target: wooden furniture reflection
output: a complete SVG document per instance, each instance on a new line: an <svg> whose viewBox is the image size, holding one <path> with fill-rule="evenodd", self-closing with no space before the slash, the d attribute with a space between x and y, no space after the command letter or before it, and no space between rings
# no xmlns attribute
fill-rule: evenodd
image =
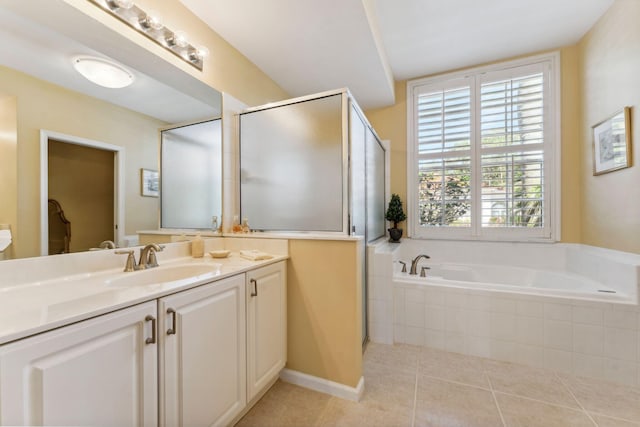
<svg viewBox="0 0 640 427"><path fill-rule="evenodd" d="M49 250L49 255L67 253L69 253L69 247L71 235L71 227L70 222L66 218L63 210L59 202L53 199L48 199Z"/></svg>

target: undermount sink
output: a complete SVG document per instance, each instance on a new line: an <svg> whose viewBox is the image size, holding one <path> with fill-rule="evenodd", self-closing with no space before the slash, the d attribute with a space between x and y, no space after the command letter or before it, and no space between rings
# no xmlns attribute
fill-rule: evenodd
<svg viewBox="0 0 640 427"><path fill-rule="evenodd" d="M107 280L106 283L110 286L140 286L173 282L187 279L194 280L202 280L210 277L212 278L219 274L222 264L216 263L201 263L199 264L185 264L170 266L163 266L127 273L119 277Z"/></svg>

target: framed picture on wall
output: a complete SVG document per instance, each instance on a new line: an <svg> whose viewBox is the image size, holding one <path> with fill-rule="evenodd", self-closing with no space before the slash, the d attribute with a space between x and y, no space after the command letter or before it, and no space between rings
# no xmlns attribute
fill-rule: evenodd
<svg viewBox="0 0 640 427"><path fill-rule="evenodd" d="M147 169L141 168L141 195L148 197L159 197L159 175L158 171Z"/></svg>
<svg viewBox="0 0 640 427"><path fill-rule="evenodd" d="M598 175L629 167L631 166L630 114L630 107L626 107L617 113L592 127L593 131L593 174Z"/></svg>

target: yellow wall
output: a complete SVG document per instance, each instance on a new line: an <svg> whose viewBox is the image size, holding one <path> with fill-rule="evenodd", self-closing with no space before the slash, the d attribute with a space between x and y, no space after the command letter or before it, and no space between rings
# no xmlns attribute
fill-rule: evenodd
<svg viewBox="0 0 640 427"><path fill-rule="evenodd" d="M85 251L96 247L104 240L116 240L114 234L114 153L109 151L55 141L49 141L49 162L48 175L49 197L58 201L63 209L66 218L71 224L71 236L69 248L70 252Z"/></svg>
<svg viewBox="0 0 640 427"><path fill-rule="evenodd" d="M17 210L17 130L16 107L16 97L0 93L0 224L9 224L11 228L13 240L16 238ZM0 259L13 259L15 244L12 244L0 254Z"/></svg>
<svg viewBox="0 0 640 427"><path fill-rule="evenodd" d="M576 80L578 63L577 47L570 47L561 49L561 107L562 127L561 131L562 145L562 201L562 242L580 242L580 195L579 191L580 183L580 164L575 160L579 157L580 143L578 128L579 108L579 88ZM391 192L399 194L406 208L407 192L407 170L406 157L407 119L406 80L395 83L396 103L392 106L379 109L366 111L366 116L382 140L387 139L391 141Z"/></svg>
<svg viewBox="0 0 640 427"><path fill-rule="evenodd" d="M360 270L362 241L289 240L289 259L287 272L288 284L287 298L288 302L288 368L356 388L362 374L362 279Z"/></svg>
<svg viewBox="0 0 640 427"><path fill-rule="evenodd" d="M580 130L582 147L580 160L582 168L582 237L585 244L611 248L619 250L640 253L640 140L640 43L640 3L636 0L617 0L609 10L584 37L579 43L580 61L580 89L583 95ZM631 120L633 155L632 167L599 176L592 176L592 126L626 106L632 106Z"/></svg>
<svg viewBox="0 0 640 427"><path fill-rule="evenodd" d="M16 257L39 256L40 249L40 130L44 129L125 147L125 185L125 234L132 234L141 229L157 228L158 199L139 196L140 168L156 169L158 158L158 131L165 123L114 105L57 86L4 67L0 67L0 93L12 94L17 100L17 133L18 137L17 154L17 168L19 176L17 187L17 223L11 225L16 235L14 251ZM0 158L0 169L16 166L15 159ZM0 182L0 187L5 187L6 183Z"/></svg>

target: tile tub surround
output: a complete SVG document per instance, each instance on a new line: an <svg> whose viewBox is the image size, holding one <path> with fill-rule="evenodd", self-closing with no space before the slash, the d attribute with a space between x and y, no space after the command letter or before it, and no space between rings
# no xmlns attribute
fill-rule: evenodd
<svg viewBox="0 0 640 427"><path fill-rule="evenodd" d="M279 381L238 423L237 427L264 426L376 426L501 427L516 426L539 427L623 427L640 426L640 389L557 373L544 369L409 345L388 345L369 343L364 355L364 375L367 386L360 402L347 401Z"/></svg>
<svg viewBox="0 0 640 427"><path fill-rule="evenodd" d="M515 265L525 266L523 259L530 258L532 264L540 268L556 270L583 270L605 282L608 264L627 263L632 265L610 274L609 284L615 286L611 278L623 280L636 269L639 256L577 245L521 244L490 244L485 247L477 242L458 242L459 251L454 250L454 242L430 242L430 249L418 249L414 240L403 249L386 245L370 248L374 261L369 270L369 330L372 341L384 343L406 343L546 368L559 372L601 379L629 385L640 385L640 311L637 305L592 302L567 298L559 298L428 285L391 284L395 259L411 260L405 252L429 254L434 262L453 262L455 255L465 262L494 262L501 256ZM521 255L508 254L519 250Z"/></svg>

